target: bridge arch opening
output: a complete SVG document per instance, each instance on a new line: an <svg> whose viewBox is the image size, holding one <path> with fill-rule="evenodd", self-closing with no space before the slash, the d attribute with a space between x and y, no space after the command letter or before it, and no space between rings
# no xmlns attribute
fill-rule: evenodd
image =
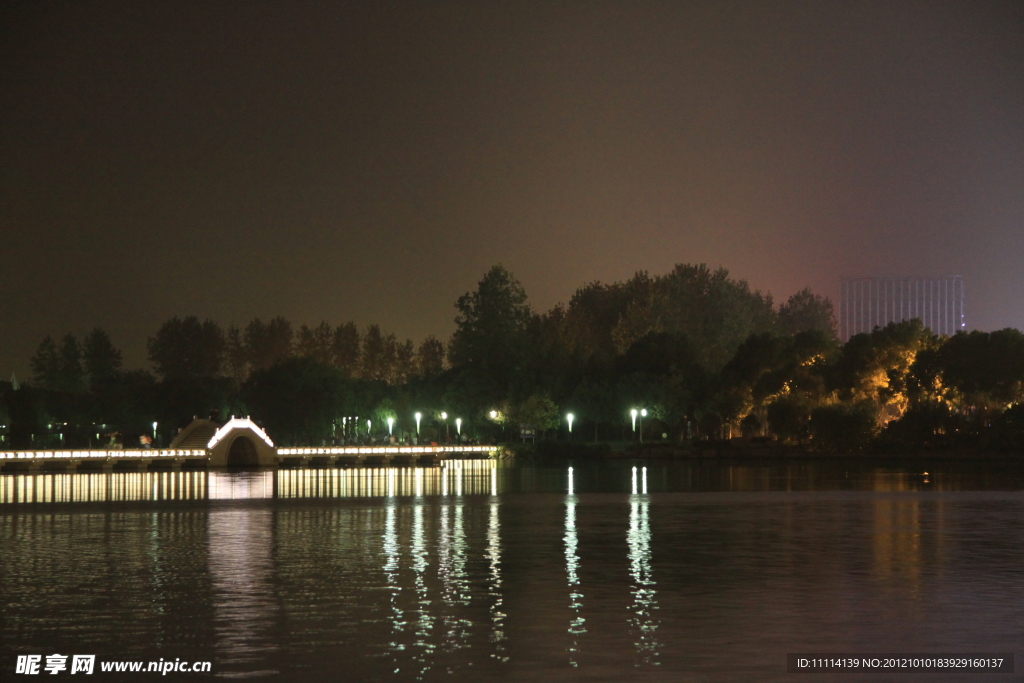
<svg viewBox="0 0 1024 683"><path fill-rule="evenodd" d="M248 437L243 435L238 435L232 442L229 449L227 459L227 466L232 467L255 467L259 465L259 457L255 446L252 440Z"/></svg>

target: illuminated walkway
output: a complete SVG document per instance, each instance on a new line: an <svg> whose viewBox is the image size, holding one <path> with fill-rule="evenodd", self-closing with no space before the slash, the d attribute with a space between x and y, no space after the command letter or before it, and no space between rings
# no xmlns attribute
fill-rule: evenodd
<svg viewBox="0 0 1024 683"><path fill-rule="evenodd" d="M184 430L168 449L112 449L0 451L0 468L9 471L52 469L110 470L117 469L192 469L233 466L274 467L333 467L363 464L428 464L450 459L497 457L499 447L468 445L437 446L351 446L288 448L277 448L263 430L246 418L233 418L227 424L217 427L205 420L198 420ZM182 448L177 446L194 443L197 432L204 434L205 448Z"/></svg>

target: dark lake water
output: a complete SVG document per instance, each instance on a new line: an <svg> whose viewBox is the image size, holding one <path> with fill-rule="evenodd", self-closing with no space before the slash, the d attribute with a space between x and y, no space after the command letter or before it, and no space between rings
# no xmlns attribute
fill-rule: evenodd
<svg viewBox="0 0 1024 683"><path fill-rule="evenodd" d="M981 674L786 674L787 652L933 653L1016 652L1024 639L1024 466L1007 462L833 460L773 462L613 463L547 467L464 460L444 467L365 468L233 473L127 473L0 475L0 680L34 680L14 674L17 655L96 654L98 661L211 661L213 676L289 681L524 680L781 681L978 680ZM95 680L145 680L158 674L104 674L97 669ZM165 680L196 680L210 675L170 673ZM1019 680L1020 674L987 674L982 680Z"/></svg>

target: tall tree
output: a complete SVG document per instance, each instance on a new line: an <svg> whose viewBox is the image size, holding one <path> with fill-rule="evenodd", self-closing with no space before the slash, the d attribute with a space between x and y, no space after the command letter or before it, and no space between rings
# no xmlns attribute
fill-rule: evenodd
<svg viewBox="0 0 1024 683"><path fill-rule="evenodd" d="M456 327L449 352L449 359L453 366L464 365L488 381L494 389L503 391L507 386L513 370L521 359L526 345L527 328L531 315L525 290L516 278L500 264L489 270L478 284L477 290L461 295L456 304L458 314L455 319Z"/></svg>
<svg viewBox="0 0 1024 683"><path fill-rule="evenodd" d="M332 343L332 359L333 365L343 372L346 377L354 377L359 374L361 353L360 354L361 339L356 325L351 321L335 328Z"/></svg>
<svg viewBox="0 0 1024 683"><path fill-rule="evenodd" d="M393 368L392 384L404 384L413 379L416 375L416 358L415 347L412 341L407 339L404 343L395 345L395 360Z"/></svg>
<svg viewBox="0 0 1024 683"><path fill-rule="evenodd" d="M838 338L836 321L833 304L829 298L816 295L808 288L804 288L790 297L779 309L778 316L779 332L784 335L794 335L800 332L815 330L825 333L832 339Z"/></svg>
<svg viewBox="0 0 1024 683"><path fill-rule="evenodd" d="M842 402L860 406L875 405L880 424L884 424L903 415L911 400L910 370L918 353L938 345L938 338L922 326L921 320L915 320L891 323L868 334L855 334L843 346L835 364L828 368L830 385Z"/></svg>
<svg viewBox="0 0 1024 683"><path fill-rule="evenodd" d="M420 345L416 354L416 363L417 371L420 377L427 379L435 377L443 372L444 368L445 349L443 344L434 336L430 334Z"/></svg>
<svg viewBox="0 0 1024 683"><path fill-rule="evenodd" d="M167 380L193 380L218 376L222 366L225 349L225 338L222 329L212 320L201 321L195 316L189 316L182 319L175 316L160 327L155 336L150 338L147 345L150 359L157 373Z"/></svg>
<svg viewBox="0 0 1024 683"><path fill-rule="evenodd" d="M84 371L82 365L82 353L78 342L74 335L68 333L62 338L58 353L58 388L63 391L71 393L81 392L84 388Z"/></svg>
<svg viewBox="0 0 1024 683"><path fill-rule="evenodd" d="M88 375L89 386L94 391L103 386L108 386L116 380L122 367L122 354L112 343L107 333L97 326L85 337L83 354L85 369Z"/></svg>
<svg viewBox="0 0 1024 683"><path fill-rule="evenodd" d="M751 334L769 330L775 325L775 314L771 296L751 289L745 281L732 279L724 268L710 270L705 264L695 265L679 264L667 275L654 278L647 293L634 296L612 334L619 353L625 353L633 343L652 332L662 332L687 336L693 344L702 365L709 369L718 370L728 361L739 346Z"/></svg>
<svg viewBox="0 0 1024 683"><path fill-rule="evenodd" d="M334 329L326 322L321 322L318 326L311 328L304 324L300 327L296 347L296 356L310 358L326 365L333 365L334 355L333 343L334 339Z"/></svg>
<svg viewBox="0 0 1024 683"><path fill-rule="evenodd" d="M244 338L249 362L252 370L256 371L266 369L292 356L292 344L294 336L291 324L287 319L279 316L264 324L258 317L251 321L245 329Z"/></svg>
<svg viewBox="0 0 1024 683"><path fill-rule="evenodd" d="M569 302L566 319L568 329L567 342L571 350L584 358L596 358L607 362L617 354L612 334L631 301L648 296L652 280L645 272L639 272L627 282L608 285L597 282L590 283L577 290Z"/></svg>
<svg viewBox="0 0 1024 683"><path fill-rule="evenodd" d="M226 337L225 356L225 368L229 376L240 382L244 381L249 375L248 355L242 337L241 330L236 326L232 325L228 329Z"/></svg>
<svg viewBox="0 0 1024 683"><path fill-rule="evenodd" d="M1024 401L1024 334L1014 329L1003 329L991 332L974 331L957 333L931 352L935 356L932 364L940 376L938 395L963 411L983 415L1002 411L1012 404ZM929 362L926 355L921 361Z"/></svg>
<svg viewBox="0 0 1024 683"><path fill-rule="evenodd" d="M378 324L371 324L363 336L361 358L361 369L360 376L364 379L375 381L387 381L390 370L388 342L388 338L382 333Z"/></svg>
<svg viewBox="0 0 1024 683"><path fill-rule="evenodd" d="M59 362L57 346L51 336L47 335L38 346L35 354L30 360L30 365L33 371L34 382L41 387L48 390L57 390L59 381Z"/></svg>

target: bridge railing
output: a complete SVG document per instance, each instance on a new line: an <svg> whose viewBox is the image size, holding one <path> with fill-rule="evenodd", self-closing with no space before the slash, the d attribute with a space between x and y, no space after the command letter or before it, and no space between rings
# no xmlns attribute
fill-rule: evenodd
<svg viewBox="0 0 1024 683"><path fill-rule="evenodd" d="M14 451L0 451L0 461L20 460L63 459L75 460L80 459L122 459L181 458L205 458L209 455L205 449L89 449L85 450L36 450Z"/></svg>
<svg viewBox="0 0 1024 683"><path fill-rule="evenodd" d="M319 447L277 448L277 455L283 457L305 457L351 455L415 454L480 453L488 453L497 451L500 447L491 445L467 445L463 446L353 446Z"/></svg>

